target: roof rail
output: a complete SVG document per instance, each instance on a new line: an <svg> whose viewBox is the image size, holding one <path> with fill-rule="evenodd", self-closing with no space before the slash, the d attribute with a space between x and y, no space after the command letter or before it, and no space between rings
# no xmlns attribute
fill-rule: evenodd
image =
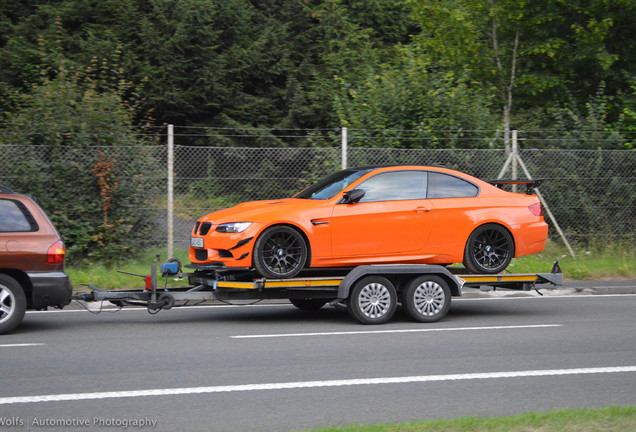
<svg viewBox="0 0 636 432"><path fill-rule="evenodd" d="M8 194L13 194L14 192L9 188L5 186L1 185L0 186L0 192Z"/></svg>

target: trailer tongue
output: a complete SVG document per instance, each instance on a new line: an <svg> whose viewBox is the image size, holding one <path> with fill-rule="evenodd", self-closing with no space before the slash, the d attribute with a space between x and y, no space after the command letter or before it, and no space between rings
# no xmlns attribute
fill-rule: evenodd
<svg viewBox="0 0 636 432"><path fill-rule="evenodd" d="M89 284L90 292L76 293L73 299L85 302L100 302L107 301L117 306L145 306L151 314L176 307L201 304L215 300L225 302L248 300L287 299L299 309L317 309L327 304L347 309L353 318L364 324L380 324L390 320L400 302L414 320L422 322L434 322L443 318L450 307L451 297L461 295L464 288L478 288L485 286L525 291L538 289L538 285L562 286L562 272L556 260L550 273L485 275L465 274L455 274L443 266L415 264L366 265L353 268L344 275L285 279L250 278L250 274L219 274L214 271L183 272L179 260L171 259L159 267L159 257L152 263L150 276L121 272L144 278L145 284L144 289L124 290L102 290ZM188 279L188 286L173 288L160 288L157 281L160 276L164 278Z"/></svg>

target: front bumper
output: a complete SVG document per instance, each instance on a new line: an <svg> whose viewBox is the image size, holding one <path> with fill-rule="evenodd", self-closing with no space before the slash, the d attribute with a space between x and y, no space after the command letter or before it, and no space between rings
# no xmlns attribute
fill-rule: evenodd
<svg viewBox="0 0 636 432"><path fill-rule="evenodd" d="M73 289L69 277L63 272L28 272L27 275L31 282L32 288L30 309L42 309L51 306L62 307L70 303Z"/></svg>
<svg viewBox="0 0 636 432"><path fill-rule="evenodd" d="M232 268L250 268L252 265L252 250L254 246L255 238L259 231L259 225L255 224L242 233L220 233L213 231L205 236L197 235L191 236L194 238L202 238L203 242L203 248L190 246L189 251L189 259L193 264L202 265L211 265L215 267L224 266Z"/></svg>

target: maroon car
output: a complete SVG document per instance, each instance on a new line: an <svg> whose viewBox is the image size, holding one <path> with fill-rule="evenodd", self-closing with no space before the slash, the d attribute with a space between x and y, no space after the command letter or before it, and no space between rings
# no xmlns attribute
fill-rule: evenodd
<svg viewBox="0 0 636 432"><path fill-rule="evenodd" d="M72 295L72 286L68 277L64 272L65 247L57 231L49 219L32 197L15 193L4 186L0 186L0 334L10 331L20 324L27 309L43 310L50 306L61 308L69 303Z"/></svg>

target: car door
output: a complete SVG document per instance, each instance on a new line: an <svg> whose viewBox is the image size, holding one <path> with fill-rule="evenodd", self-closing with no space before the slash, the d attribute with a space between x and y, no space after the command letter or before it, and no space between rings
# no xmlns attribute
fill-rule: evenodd
<svg viewBox="0 0 636 432"><path fill-rule="evenodd" d="M426 199L427 179L427 172L418 170L405 170L384 172L371 177L354 188L364 190L365 195L359 202L352 204L339 203L335 205L331 219L332 241L332 253L334 257L381 255L406 253L421 250L426 243L433 227L434 213L431 200Z"/></svg>

